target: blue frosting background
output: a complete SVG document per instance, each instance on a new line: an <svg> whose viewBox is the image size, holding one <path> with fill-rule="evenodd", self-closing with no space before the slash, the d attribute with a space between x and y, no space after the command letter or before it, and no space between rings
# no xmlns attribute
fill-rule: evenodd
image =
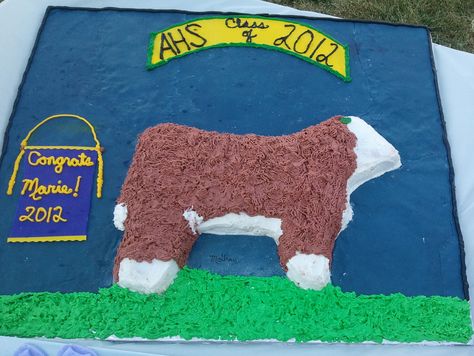
<svg viewBox="0 0 474 356"><path fill-rule="evenodd" d="M8 142L1 167L0 222L0 295L25 291L95 291L112 283L113 258L122 234L112 224L113 208L133 154L137 135L147 127L163 122L174 122L204 129L224 132L278 135L295 132L337 114L361 116L399 150L403 164L402 168L366 183L351 195L355 217L336 242L332 271L332 282L344 290L367 294L401 292L407 295L447 295L463 297L460 251L453 213L449 169L429 51L430 41L428 32L423 28L319 19L298 21L314 26L349 46L352 83L346 83L318 67L291 56L274 51L252 48L225 48L203 51L170 62L150 72L145 69L147 49L150 33L180 22L207 15L172 12L52 9L49 13L21 91L8 134ZM102 199L92 198L88 242L7 244L6 240L12 225L20 190L18 182L13 197L5 194L7 183L21 141L32 127L45 117L59 113L74 113L88 118L95 126L105 151L105 185ZM269 238L237 236L227 238L202 235L189 260L189 265L226 273L267 275L281 274L275 246ZM92 139L86 127L72 120L44 126L33 137L31 144L92 144Z"/></svg>

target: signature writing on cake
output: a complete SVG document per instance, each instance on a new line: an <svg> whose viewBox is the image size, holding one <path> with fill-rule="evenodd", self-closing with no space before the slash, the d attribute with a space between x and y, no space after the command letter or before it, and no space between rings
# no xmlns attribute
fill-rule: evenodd
<svg viewBox="0 0 474 356"><path fill-rule="evenodd" d="M214 263L219 264L225 262L238 263L238 260L225 254L221 254L219 255L210 255L211 262Z"/></svg>

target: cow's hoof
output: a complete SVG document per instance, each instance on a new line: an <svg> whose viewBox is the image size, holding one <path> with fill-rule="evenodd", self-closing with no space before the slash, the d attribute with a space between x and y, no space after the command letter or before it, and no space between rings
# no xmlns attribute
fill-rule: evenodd
<svg viewBox="0 0 474 356"><path fill-rule="evenodd" d="M308 289L319 290L323 288L329 283L330 279L329 260L325 257L321 255L309 254L297 254L287 262L287 266L288 270L286 274L288 278L301 288Z"/></svg>
<svg viewBox="0 0 474 356"><path fill-rule="evenodd" d="M174 280L179 270L178 266L174 260L164 261L154 259L150 262L138 262L132 259L126 258L120 262L120 265L118 275L118 285L125 288L138 292L147 294L154 293L161 293L165 291Z"/></svg>

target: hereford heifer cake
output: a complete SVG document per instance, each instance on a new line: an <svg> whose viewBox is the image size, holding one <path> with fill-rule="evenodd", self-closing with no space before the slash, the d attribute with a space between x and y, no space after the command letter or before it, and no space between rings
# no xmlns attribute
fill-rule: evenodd
<svg viewBox="0 0 474 356"><path fill-rule="evenodd" d="M470 344L472 331L462 235L458 224L449 152L435 78L428 30L424 27L329 19L167 11L51 7L46 12L5 134L0 165L0 275L0 336L140 340L421 343Z"/></svg>
<svg viewBox="0 0 474 356"><path fill-rule="evenodd" d="M319 290L328 284L330 277L329 267L336 237L352 218L352 211L349 199L351 193L364 182L400 166L398 151L366 123L357 117L336 117L288 136L269 136L221 134L173 124L161 124L147 130L141 136L115 212L114 221L117 228L125 232L116 257L115 276L120 286L147 293L164 291L185 264L194 243L200 233L220 234L224 235L241 234L272 237L277 245L281 265L290 280L302 288Z"/></svg>

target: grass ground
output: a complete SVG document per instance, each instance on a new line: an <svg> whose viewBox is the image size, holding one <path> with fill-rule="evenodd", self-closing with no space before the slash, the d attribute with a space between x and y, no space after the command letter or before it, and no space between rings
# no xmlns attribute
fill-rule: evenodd
<svg viewBox="0 0 474 356"><path fill-rule="evenodd" d="M394 341L403 342L440 341L466 343L472 335L469 302L457 298L434 296L405 297L401 294L383 295L359 295L343 292L337 287L329 285L320 291L304 290L297 287L288 279L280 277L261 277L221 276L204 271L185 268L179 274L176 280L163 295L143 295L115 286L103 289L96 293L26 293L9 296L0 296L0 335L31 337L39 336L69 338L106 338L112 335L122 338L139 337L153 339L178 335L186 339L197 338L244 341L262 339L293 340L300 342L315 340L330 342Z"/></svg>
<svg viewBox="0 0 474 356"><path fill-rule="evenodd" d="M314 11L349 19L360 19L424 25L431 29L433 42L464 51L474 53L474 0L268 0L271 2L292 7L303 10Z"/></svg>
<svg viewBox="0 0 474 356"><path fill-rule="evenodd" d="M275 3L292 7L303 10L314 11L349 19L360 19L424 25L430 28L434 42L453 48L474 53L474 0L269 0Z"/></svg>

